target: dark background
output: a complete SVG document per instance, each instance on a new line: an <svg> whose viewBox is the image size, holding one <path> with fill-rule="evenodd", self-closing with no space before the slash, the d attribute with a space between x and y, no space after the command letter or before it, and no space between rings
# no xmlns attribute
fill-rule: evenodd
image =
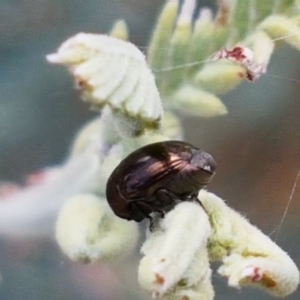
<svg viewBox="0 0 300 300"><path fill-rule="evenodd" d="M0 180L11 181L22 181L27 174L43 167L60 163L65 159L73 136L81 125L95 115L80 100L79 94L73 89L72 78L64 68L46 64L45 55L54 51L66 38L80 32L106 33L110 29L116 19L123 18L128 22L131 41L141 47L146 46L155 20L164 2L156 0L18 0L0 0ZM291 193L295 179L300 168L300 98L300 53L288 47L283 47L275 51L267 74L254 83L245 83L223 98L230 112L227 116L210 119L194 118L183 116L183 121L186 132L186 140L210 152L218 163L218 172L209 189L229 202L231 206L242 213L267 234L271 232L279 225ZM71 262L62 255L55 242L50 238L35 240L26 238L19 240L6 238L0 238L0 269L3 279L0 289L0 298L4 300L67 299L75 300L90 299L112 300L119 299L148 299L139 289L136 279L136 255L128 260L110 265L100 264L88 266ZM295 191L287 216L276 240L292 257L299 267L300 263L300 236L299 231L300 185ZM272 298L262 292L245 289L237 291L227 287L224 279L215 274L216 299L229 300L241 298L263 300ZM286 299L300 299L299 291Z"/></svg>

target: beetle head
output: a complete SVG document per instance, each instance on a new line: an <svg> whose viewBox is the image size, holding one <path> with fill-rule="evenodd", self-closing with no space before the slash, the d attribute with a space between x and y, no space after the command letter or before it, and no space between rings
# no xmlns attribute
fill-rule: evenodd
<svg viewBox="0 0 300 300"><path fill-rule="evenodd" d="M197 170L197 173L200 180L204 183L209 183L215 173L216 169L216 163L212 156L204 151L203 151L199 149L192 151L192 156L190 161L190 165Z"/></svg>

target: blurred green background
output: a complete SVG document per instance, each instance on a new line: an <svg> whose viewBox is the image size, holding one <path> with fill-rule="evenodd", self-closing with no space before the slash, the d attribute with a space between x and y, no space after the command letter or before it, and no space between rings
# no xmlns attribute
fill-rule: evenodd
<svg viewBox="0 0 300 300"><path fill-rule="evenodd" d="M79 32L107 33L116 19L123 18L128 22L131 41L145 50L156 18L165 1L159 0L18 0L0 0L0 106L0 180L21 182L27 174L47 166L59 164L65 159L73 136L81 125L95 115L80 99L78 92L74 90L72 79L64 68L46 64L45 55L54 51L67 38ZM300 165L300 96L300 53L288 47L283 47L275 51L267 74L254 83L245 83L223 98L230 113L226 116L210 119L202 119L182 116L187 140L211 153L218 163L218 172L209 189L226 200L230 206L241 212L267 234L273 231L279 224L290 196ZM0 300L37 300L58 299L71 300L96 299L101 300L150 299L139 290L136 277L138 253L127 259L112 265L104 264L85 265L71 262L61 254L53 238L35 239L25 237L20 240L1 236L0 243L0 271L3 277L0 289ZM300 263L300 183L294 195L285 220L276 240L292 257L299 267ZM238 291L227 287L225 280L214 273L217 300L252 299L262 300L272 298L262 292L245 289ZM198 5L215 5L212 1L199 1ZM299 291L286 299L300 299Z"/></svg>

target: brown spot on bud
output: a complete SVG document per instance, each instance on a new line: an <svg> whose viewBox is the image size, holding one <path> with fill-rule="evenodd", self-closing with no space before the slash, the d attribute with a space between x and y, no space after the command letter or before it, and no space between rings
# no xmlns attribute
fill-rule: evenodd
<svg viewBox="0 0 300 300"><path fill-rule="evenodd" d="M277 285L275 281L270 277L269 276L269 275L264 273L261 280L262 284L268 288L272 288L276 286Z"/></svg>
<svg viewBox="0 0 300 300"><path fill-rule="evenodd" d="M159 274L155 274L155 283L159 285L163 285L165 281L164 277L160 276Z"/></svg>

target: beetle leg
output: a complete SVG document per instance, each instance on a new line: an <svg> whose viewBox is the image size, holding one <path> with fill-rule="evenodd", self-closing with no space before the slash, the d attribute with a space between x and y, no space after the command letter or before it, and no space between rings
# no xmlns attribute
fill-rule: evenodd
<svg viewBox="0 0 300 300"><path fill-rule="evenodd" d="M150 223L149 229L151 233L152 231L153 233L156 223L152 217L150 216L148 216Z"/></svg>
<svg viewBox="0 0 300 300"><path fill-rule="evenodd" d="M191 197L189 201L192 201L198 203L206 213L206 210L201 201L197 196L197 194L193 194L195 195L191 195Z"/></svg>
<svg viewBox="0 0 300 300"><path fill-rule="evenodd" d="M129 204L130 209L132 217L133 220L137 222L141 222L145 217L145 213L139 209L139 207L135 204L137 203L133 202Z"/></svg>
<svg viewBox="0 0 300 300"><path fill-rule="evenodd" d="M197 194L193 194L191 195L184 200L186 201L197 202L202 208L203 206L200 200L198 199Z"/></svg>
<svg viewBox="0 0 300 300"><path fill-rule="evenodd" d="M144 216L135 221L140 221L145 218L148 218L150 222L150 232L155 226L155 222L153 218L150 214L153 212L153 208L149 205L146 203L142 201L138 201L130 203L132 205L130 205L132 210L136 215L137 211L139 216Z"/></svg>
<svg viewBox="0 0 300 300"><path fill-rule="evenodd" d="M155 191L155 196L163 205L163 207L167 207L168 206L173 205L175 200L180 200L178 196L166 189L159 189Z"/></svg>
<svg viewBox="0 0 300 300"><path fill-rule="evenodd" d="M165 212L163 210L159 210L157 211L161 218L164 218L165 214Z"/></svg>

